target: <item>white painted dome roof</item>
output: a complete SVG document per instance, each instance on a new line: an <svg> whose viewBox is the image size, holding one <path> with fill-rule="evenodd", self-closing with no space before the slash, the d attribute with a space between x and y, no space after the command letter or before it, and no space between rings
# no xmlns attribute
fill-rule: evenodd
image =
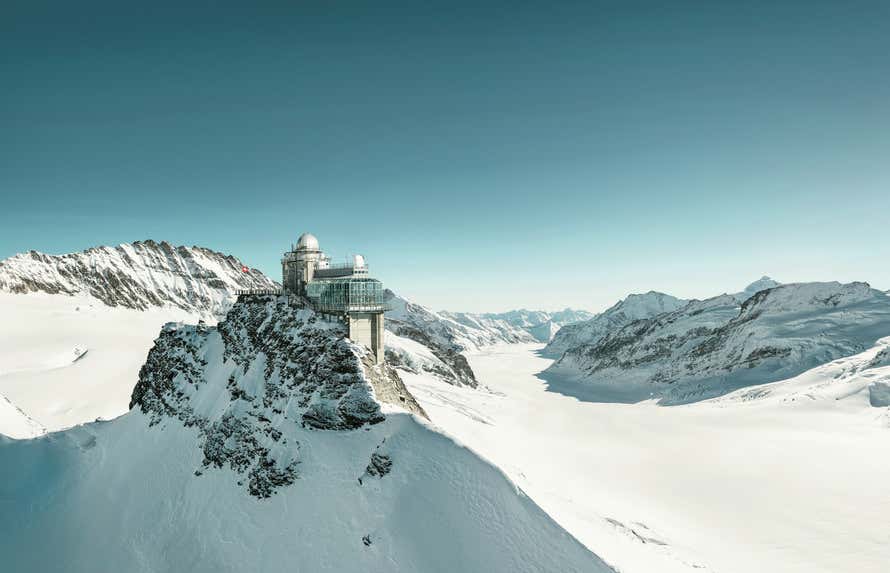
<svg viewBox="0 0 890 573"><path fill-rule="evenodd" d="M316 237L309 233L304 233L299 237L297 245L297 249L314 250L319 250L319 243Z"/></svg>

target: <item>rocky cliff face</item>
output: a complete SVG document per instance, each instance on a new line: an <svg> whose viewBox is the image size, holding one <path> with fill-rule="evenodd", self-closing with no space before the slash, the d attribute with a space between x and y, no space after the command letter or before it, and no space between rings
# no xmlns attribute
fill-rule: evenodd
<svg viewBox="0 0 890 573"><path fill-rule="evenodd" d="M740 304L735 296L723 295L704 301L693 301L676 311L633 322L605 336L594 343L571 348L552 368L551 373L572 373L586 385L603 388L623 388L631 400L656 396L665 404L694 401L722 394L740 387L788 378L837 358L852 355L871 347L879 339L890 334L890 297L864 283L804 283L784 285L759 292Z"/></svg>
<svg viewBox="0 0 890 573"><path fill-rule="evenodd" d="M421 370L427 371L452 384L476 387L478 383L472 370L462 352L474 350L486 345L505 340L504 335L511 342L516 342L523 336L511 328L505 333L464 324L400 297L391 291L387 291L387 303L391 309L386 312L385 323L387 334L386 361L393 365L410 371Z"/></svg>
<svg viewBox="0 0 890 573"><path fill-rule="evenodd" d="M66 295L85 294L92 296L109 306L144 310L151 307L171 306L197 313L222 317L230 307L237 289L275 289L278 285L257 270L242 271L242 262L234 257L200 247L173 246L168 243L148 240L112 247L95 247L79 253L60 255L48 255L33 251L0 261L0 291L15 293L41 292Z"/></svg>
<svg viewBox="0 0 890 573"><path fill-rule="evenodd" d="M253 496L268 497L279 487L293 483L297 476L300 446L284 429L288 426L325 430L350 430L385 420L375 395L375 384L397 404L422 415L422 411L391 368L373 365L362 349L347 340L344 326L322 320L311 309L292 306L287 297L251 296L236 304L218 327L169 324L164 328L141 371L129 405L148 416L152 425L171 420L199 430L202 436L203 460L198 472L226 467L237 473ZM226 391L221 397L218 389L223 383Z"/></svg>

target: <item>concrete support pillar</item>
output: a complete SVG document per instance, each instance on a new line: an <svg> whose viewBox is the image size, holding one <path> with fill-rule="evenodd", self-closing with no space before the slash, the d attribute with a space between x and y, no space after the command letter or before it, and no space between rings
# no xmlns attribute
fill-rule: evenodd
<svg viewBox="0 0 890 573"><path fill-rule="evenodd" d="M382 363L384 359L384 317L382 312L349 313L347 320L348 328L348 336L352 341L369 349L377 363Z"/></svg>

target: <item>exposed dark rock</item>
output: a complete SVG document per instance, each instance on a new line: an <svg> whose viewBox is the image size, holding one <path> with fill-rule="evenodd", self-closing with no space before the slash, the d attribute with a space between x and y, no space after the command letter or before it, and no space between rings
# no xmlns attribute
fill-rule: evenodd
<svg viewBox="0 0 890 573"><path fill-rule="evenodd" d="M228 469L241 476L251 496L269 498L278 488L290 485L298 478L300 443L286 437L288 428L296 424L316 430L350 430L385 420L370 381L386 396L401 393L410 397L394 370L383 365L373 366L359 348L347 341L344 326L320 321L315 313L288 297L252 296L238 302L218 327L166 325L148 356L131 399L131 408L139 408L153 425L172 419L199 430L203 457L202 468ZM209 364L207 356L217 357ZM196 399L209 393L210 398Z"/></svg>
<svg viewBox="0 0 890 573"><path fill-rule="evenodd" d="M387 455L374 452L371 456L370 462L367 467L366 470L367 475L378 477L382 477L390 473L392 466L392 459Z"/></svg>
<svg viewBox="0 0 890 573"><path fill-rule="evenodd" d="M387 329L399 336L413 340L425 346L440 360L450 368L451 372L432 372L439 374L447 379L451 379L458 384L477 388L478 382L466 358L461 352L461 348L455 344L435 339L422 330L413 325L392 319L386 319Z"/></svg>

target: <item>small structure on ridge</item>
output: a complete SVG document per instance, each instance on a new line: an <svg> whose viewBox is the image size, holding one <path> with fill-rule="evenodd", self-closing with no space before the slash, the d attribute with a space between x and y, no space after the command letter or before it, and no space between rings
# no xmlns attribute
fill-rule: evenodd
<svg viewBox="0 0 890 573"><path fill-rule="evenodd" d="M296 245L282 256L282 284L285 293L302 296L308 299L313 309L326 317L344 322L348 328L348 335L351 340L370 349L376 363L382 363L384 352L384 315L385 307L382 283L370 277L367 264L361 255L355 255L348 263L332 264L330 258L320 249L317 237L305 232L300 236Z"/></svg>

